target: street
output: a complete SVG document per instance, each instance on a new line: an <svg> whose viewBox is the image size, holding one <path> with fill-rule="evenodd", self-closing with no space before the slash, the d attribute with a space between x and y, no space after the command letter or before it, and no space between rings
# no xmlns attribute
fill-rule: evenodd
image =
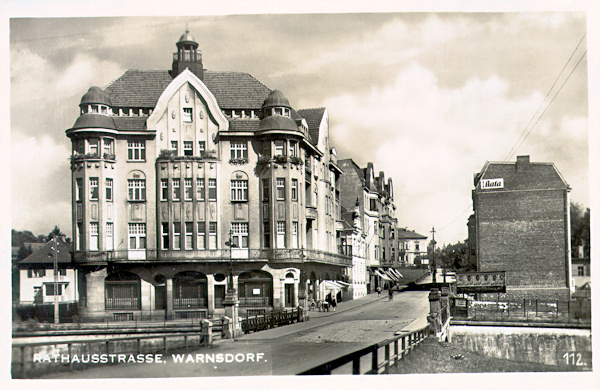
<svg viewBox="0 0 600 390"><path fill-rule="evenodd" d="M412 330L425 326L429 307L427 291L408 291L394 294L394 299L389 302L387 294L372 294L361 299L339 303L337 312L310 312L310 321L241 336L235 340L223 340L216 342L212 348L204 348L194 351L163 354L161 364L153 363L124 363L116 365L98 365L82 371L66 372L58 372L45 376L44 379L71 378L149 378L172 377L229 376L272 375L293 375L345 354L391 337L399 330Z"/></svg>

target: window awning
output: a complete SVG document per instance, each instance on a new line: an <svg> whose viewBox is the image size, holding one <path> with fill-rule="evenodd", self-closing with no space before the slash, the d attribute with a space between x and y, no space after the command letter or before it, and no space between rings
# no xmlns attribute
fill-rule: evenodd
<svg viewBox="0 0 600 390"><path fill-rule="evenodd" d="M379 269L378 269L374 272L383 279L387 281L392 281L394 280L390 277L383 271Z"/></svg>

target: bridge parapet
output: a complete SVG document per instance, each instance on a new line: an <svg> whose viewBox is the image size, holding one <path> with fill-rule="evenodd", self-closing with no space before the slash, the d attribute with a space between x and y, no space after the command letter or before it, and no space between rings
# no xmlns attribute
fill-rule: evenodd
<svg viewBox="0 0 600 390"><path fill-rule="evenodd" d="M479 272L457 273L456 276L456 287L458 293L471 293L494 292L506 292L506 284L505 271L494 271L492 272Z"/></svg>

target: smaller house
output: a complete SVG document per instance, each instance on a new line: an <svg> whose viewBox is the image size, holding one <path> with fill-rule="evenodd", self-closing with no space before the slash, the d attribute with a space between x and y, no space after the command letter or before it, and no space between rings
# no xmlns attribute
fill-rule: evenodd
<svg viewBox="0 0 600 390"><path fill-rule="evenodd" d="M59 296L59 303L69 303L77 301L76 277L77 273L71 261L71 245L59 238L46 243L27 257L17 263L20 276L19 289L20 295L19 304L34 304L53 303L55 294ZM55 281L55 262L57 267L57 277Z"/></svg>
<svg viewBox="0 0 600 390"><path fill-rule="evenodd" d="M415 263L415 259L419 256L422 257L427 257L427 237L415 232L414 230L408 230L405 228L397 228L397 239L399 248L399 260L401 265L420 265Z"/></svg>

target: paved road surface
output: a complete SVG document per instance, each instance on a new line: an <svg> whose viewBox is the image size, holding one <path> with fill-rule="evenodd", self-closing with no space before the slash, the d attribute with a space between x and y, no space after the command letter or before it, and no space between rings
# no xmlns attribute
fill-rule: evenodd
<svg viewBox="0 0 600 390"><path fill-rule="evenodd" d="M344 354L392 337L396 331L417 329L427 324L426 318L429 308L428 291L408 291L400 293L396 293L392 301L388 301L387 292L382 293L380 297L375 294L357 300L339 303L337 312L310 312L311 318L308 322L300 323L242 336L236 340L223 340L218 342L211 348L205 348L190 352L162 355L162 363L127 363L109 366L101 365L81 371L50 374L43 378L135 378L261 375L293 375L308 369ZM175 362L173 355L177 356L180 361ZM224 360L219 363L219 356Z"/></svg>

